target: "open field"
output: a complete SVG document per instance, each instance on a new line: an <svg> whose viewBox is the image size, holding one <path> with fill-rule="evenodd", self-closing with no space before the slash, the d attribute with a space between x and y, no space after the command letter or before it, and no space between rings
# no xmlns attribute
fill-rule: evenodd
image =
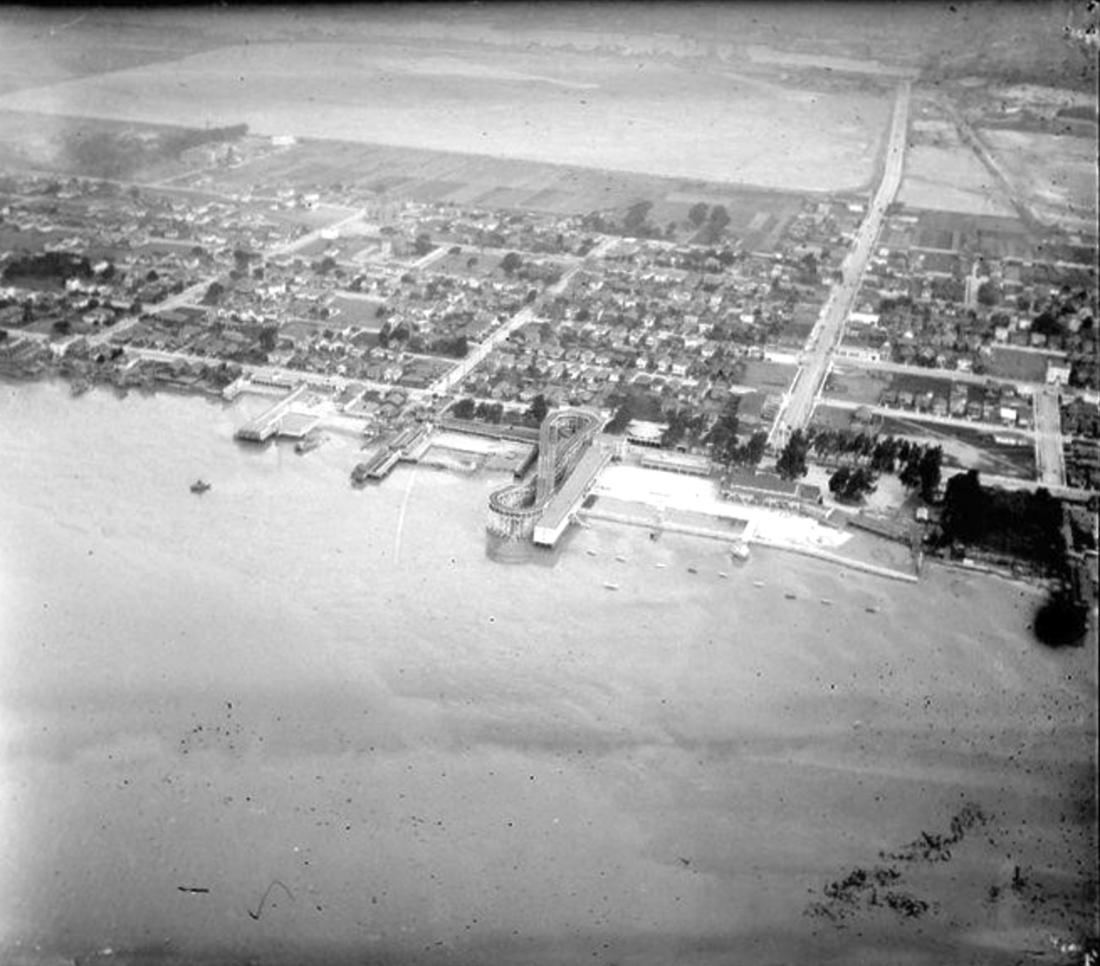
<svg viewBox="0 0 1100 966"><path fill-rule="evenodd" d="M750 360L745 363L744 373L740 380L741 384L766 392L770 390L785 391L789 388L797 370L797 365L772 362L763 360Z"/></svg>
<svg viewBox="0 0 1100 966"><path fill-rule="evenodd" d="M868 182L888 118L889 98L869 93L835 93L760 88L717 73L688 70L663 62L638 63L594 54L482 51L454 54L437 46L331 43L235 45L166 63L142 66L0 96L0 108L147 122L163 121L196 126L248 123L252 133L373 142L694 178L793 190L830 191L856 188Z"/></svg>
<svg viewBox="0 0 1100 966"><path fill-rule="evenodd" d="M1098 208L1096 170L1097 145L1095 138L1074 137L1018 131L985 129L980 133L1008 178L1044 219L1095 233Z"/></svg>
<svg viewBox="0 0 1100 966"><path fill-rule="evenodd" d="M910 148L906 159L905 174L898 197L899 201L907 206L973 214L1011 216L1014 210L997 185L995 180L969 148L960 144L941 146L918 144Z"/></svg>
<svg viewBox="0 0 1100 966"><path fill-rule="evenodd" d="M861 367L845 367L841 365L834 365L826 380L824 391L828 396L838 399L873 406L878 404L889 385L889 377Z"/></svg>
<svg viewBox="0 0 1100 966"><path fill-rule="evenodd" d="M731 218L726 235L739 239L747 250L769 250L803 204L802 196L791 192L548 163L433 150L343 141L308 141L231 169L204 173L216 190L238 192L254 187L262 194L280 187L323 187L336 183L382 195L386 201L442 202L471 207L509 208L557 214L584 214L597 210L624 209L644 198L654 203L648 219L656 225L685 221L689 208L697 202L724 205Z"/></svg>
<svg viewBox="0 0 1100 966"><path fill-rule="evenodd" d="M332 307L337 312L330 321L338 327L353 325L368 329L381 328L381 323L377 318L380 307L384 304L384 300L345 294L335 296Z"/></svg>
<svg viewBox="0 0 1100 966"><path fill-rule="evenodd" d="M998 377L1040 383L1045 381L1048 362L1060 357L1006 346L994 346L991 357L987 365L989 374Z"/></svg>

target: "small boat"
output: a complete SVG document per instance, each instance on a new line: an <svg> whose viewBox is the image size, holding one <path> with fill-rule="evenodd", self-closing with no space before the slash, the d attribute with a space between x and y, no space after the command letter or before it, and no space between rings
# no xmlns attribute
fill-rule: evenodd
<svg viewBox="0 0 1100 966"><path fill-rule="evenodd" d="M614 559L618 562L625 563L628 559L624 556L620 555L616 555Z"/></svg>
<svg viewBox="0 0 1100 966"><path fill-rule="evenodd" d="M697 568L692 566L688 566L690 567L687 567L687 572L691 574L697 574L698 572Z"/></svg>
<svg viewBox="0 0 1100 966"><path fill-rule="evenodd" d="M212 484L200 478L190 485L190 489L192 493L199 494L205 493L207 491L211 488Z"/></svg>
<svg viewBox="0 0 1100 966"><path fill-rule="evenodd" d="M718 571L718 576L721 578L728 578L728 573L724 571Z"/></svg>
<svg viewBox="0 0 1100 966"><path fill-rule="evenodd" d="M790 592L786 593L785 594L785 598L789 600L793 600L797 599L796 595L793 593L788 593Z"/></svg>
<svg viewBox="0 0 1100 966"><path fill-rule="evenodd" d="M874 614L878 612L877 607L870 607L870 606L865 608L867 613Z"/></svg>
<svg viewBox="0 0 1100 966"><path fill-rule="evenodd" d="M324 437L319 434L313 434L311 433L296 442L294 447L296 454L303 455L317 448L323 442Z"/></svg>
<svg viewBox="0 0 1100 966"><path fill-rule="evenodd" d="M598 555L597 551L591 549L587 549L589 550L586 550L587 555L594 557Z"/></svg>
<svg viewBox="0 0 1100 966"><path fill-rule="evenodd" d="M616 591L620 589L619 584L611 582L606 582L602 585L607 589Z"/></svg>
<svg viewBox="0 0 1100 966"><path fill-rule="evenodd" d="M664 569L668 566L664 563L659 562L655 564L655 568L660 569Z"/></svg>
<svg viewBox="0 0 1100 966"><path fill-rule="evenodd" d="M764 585L762 581L753 581L753 586L757 588L762 588Z"/></svg>
<svg viewBox="0 0 1100 966"><path fill-rule="evenodd" d="M820 603L824 605L832 605L833 601L827 598L821 598Z"/></svg>

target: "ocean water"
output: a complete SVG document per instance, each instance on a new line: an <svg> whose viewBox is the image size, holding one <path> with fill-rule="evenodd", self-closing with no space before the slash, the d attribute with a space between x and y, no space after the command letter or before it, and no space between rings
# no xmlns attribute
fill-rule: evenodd
<svg viewBox="0 0 1100 966"><path fill-rule="evenodd" d="M505 478L402 467L381 485L356 491L347 482L358 444L336 436L305 457L284 446L241 447L231 434L264 400L223 403L176 395L118 397L100 389L72 399L63 383L0 384L0 962L104 961L634 963L874 962L886 951L911 963L1018 961L1022 949L1087 924L1094 835L1095 647L1058 655L1038 648L1026 629L1039 597L1021 586L932 570L919 586L896 584L781 552L756 551L746 564L732 563L716 542L605 524L574 531L554 553L494 542L485 531L487 493ZM989 818L943 861L901 861L904 890L930 904L918 919L862 902L841 925L806 913L827 885L949 823L970 802ZM202 497L188 491L197 476L214 484Z"/></svg>

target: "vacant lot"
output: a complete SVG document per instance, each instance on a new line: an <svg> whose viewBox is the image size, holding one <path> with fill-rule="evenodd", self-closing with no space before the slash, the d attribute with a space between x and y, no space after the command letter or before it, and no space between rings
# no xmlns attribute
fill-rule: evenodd
<svg viewBox="0 0 1100 966"><path fill-rule="evenodd" d="M516 55L486 50L473 53L398 44L262 43L204 52L163 64L154 64L8 94L0 98L2 108L199 126L246 122L253 132L400 145L758 185L783 189L824 191L856 188L868 182L889 115L889 97L867 93L830 94L792 88L784 94L721 75L649 60L642 71L634 60L562 52Z"/></svg>
<svg viewBox="0 0 1100 966"><path fill-rule="evenodd" d="M980 132L1007 177L1035 209L1042 219L1095 232L1098 207L1097 198L1096 165L1097 147L1095 139L1018 131L985 129Z"/></svg>
<svg viewBox="0 0 1100 966"><path fill-rule="evenodd" d="M991 375L1006 378L1032 382L1045 382L1048 362L1052 357L1045 354L1007 347L995 346L988 367Z"/></svg>
<svg viewBox="0 0 1100 966"><path fill-rule="evenodd" d="M858 368L847 369L838 365L830 373L825 384L825 392L831 397L841 400L855 402L867 405L877 406L888 386L888 377L881 375L869 370Z"/></svg>
<svg viewBox="0 0 1100 966"><path fill-rule="evenodd" d="M766 392L771 391L785 391L789 388L797 370L797 365L772 362L764 360L752 360L745 363L744 373L740 380L741 384Z"/></svg>
<svg viewBox="0 0 1100 966"><path fill-rule="evenodd" d="M1013 208L998 186L995 179L969 148L963 145L941 146L918 144L908 150L905 166L905 174L898 197L899 201L907 206L973 214L1009 216L1013 213Z"/></svg>
<svg viewBox="0 0 1100 966"><path fill-rule="evenodd" d="M339 311L330 319L330 323L340 327L348 325L354 325L367 329L381 328L381 322L377 319L379 308L384 304L382 300L347 294L341 294L334 299L332 308Z"/></svg>

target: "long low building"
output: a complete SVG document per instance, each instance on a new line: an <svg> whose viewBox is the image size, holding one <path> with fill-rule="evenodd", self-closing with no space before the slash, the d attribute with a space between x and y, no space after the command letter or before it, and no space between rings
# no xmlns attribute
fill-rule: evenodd
<svg viewBox="0 0 1100 966"><path fill-rule="evenodd" d="M819 487L784 479L774 474L732 470L723 477L721 483L721 495L726 499L737 502L793 509L822 504L822 495Z"/></svg>
<svg viewBox="0 0 1100 966"><path fill-rule="evenodd" d="M644 467L702 477L709 477L712 472L712 463L706 456L682 453L675 453L660 451L646 452L641 458L640 465Z"/></svg>

